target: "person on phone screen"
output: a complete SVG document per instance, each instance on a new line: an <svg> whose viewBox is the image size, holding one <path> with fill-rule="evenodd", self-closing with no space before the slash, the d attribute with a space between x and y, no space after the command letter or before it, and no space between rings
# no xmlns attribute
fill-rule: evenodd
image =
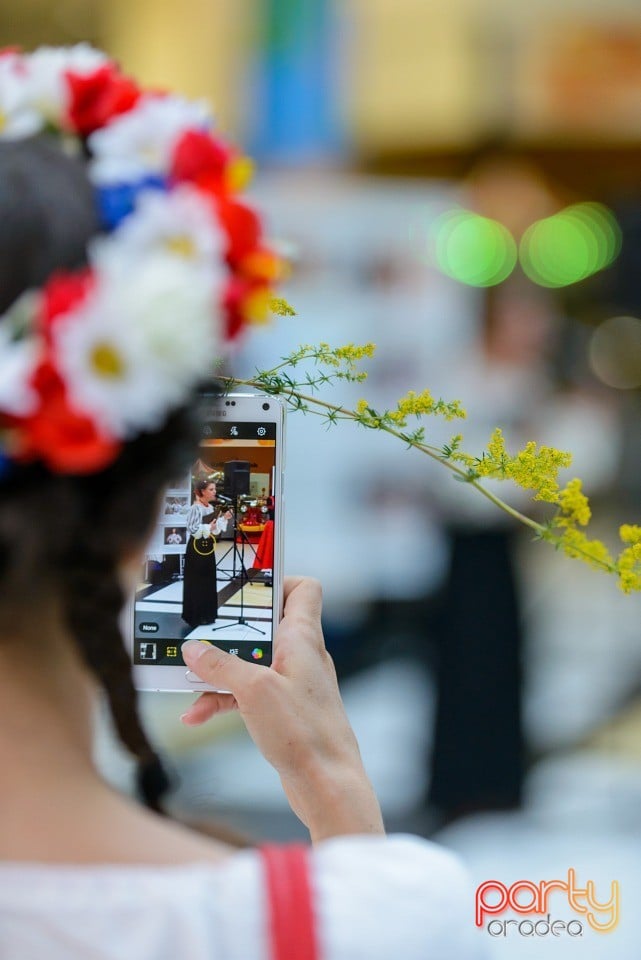
<svg viewBox="0 0 641 960"><path fill-rule="evenodd" d="M122 604L134 586L163 492L186 470L198 439L196 391L216 357L203 349L212 326L212 303L224 303L216 279L228 268L216 203L172 177L137 199L107 184L97 194L86 159L111 143L86 134L102 122L110 136L119 116L107 123L100 111L125 110L125 129L113 147L125 173L153 156L192 125L200 164L223 154L202 147L209 133L198 105L156 93L138 98L111 62L97 70L101 85L81 84L83 112L70 108L60 126L66 137L35 136L32 80L44 61L52 94L69 81L68 63L90 71L99 55L85 47L42 53L43 61L9 51L0 61L0 105L8 110L0 136L0 771L0 952L3 958L189 960L390 960L474 960L479 942L467 873L455 856L418 836L385 836L382 815L343 705L321 628L321 589L314 580L287 578L283 619L276 631L273 664L268 668L191 639L184 646L184 662L202 679L230 694L204 693L184 712L183 723L192 728L227 710L237 710L260 751L277 772L291 807L309 831L310 843L301 851L262 849L259 837L240 848L214 829L205 836L167 815L169 779L140 719L130 662L121 633ZM92 725L102 691L119 738L135 760L137 797L123 795L106 782L95 764ZM215 521L213 483L197 487L190 538ZM76 151L66 149L72 119L85 131ZM105 235L100 215L121 216L122 225ZM215 596L214 565L209 559L207 596ZM47 523L32 522L43 502L47 504ZM182 242L170 256L170 227ZM195 267L184 262L193 249L200 255ZM213 280L207 275L207 258L215 258ZM207 231L212 217L217 233L209 244ZM191 247L184 233L195 224ZM49 112L42 128L54 129Z"/></svg>
<svg viewBox="0 0 641 960"><path fill-rule="evenodd" d="M194 486L194 500L187 518L187 529L189 536L185 553L182 618L193 627L215 623L218 613L217 569L215 548L217 535L226 530L233 513L228 509L222 514L215 507L217 497L216 484L208 479L199 479Z"/></svg>

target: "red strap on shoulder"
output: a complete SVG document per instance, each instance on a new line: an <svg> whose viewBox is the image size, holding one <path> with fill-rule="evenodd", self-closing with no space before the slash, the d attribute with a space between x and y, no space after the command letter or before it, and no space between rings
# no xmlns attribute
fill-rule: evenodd
<svg viewBox="0 0 641 960"><path fill-rule="evenodd" d="M266 875L268 893L271 948L271 960L320 960L313 905L307 847L299 843L285 846L265 845L260 848Z"/></svg>

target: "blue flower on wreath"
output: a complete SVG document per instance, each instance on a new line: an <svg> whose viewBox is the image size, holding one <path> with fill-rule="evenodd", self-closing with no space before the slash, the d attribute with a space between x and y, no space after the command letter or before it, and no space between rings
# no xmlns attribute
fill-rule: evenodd
<svg viewBox="0 0 641 960"><path fill-rule="evenodd" d="M98 187L96 191L99 214L103 227L109 231L113 231L134 210L137 196L141 191L151 189L166 191L167 187L166 181L161 177L151 175L133 183L124 183L106 186Z"/></svg>

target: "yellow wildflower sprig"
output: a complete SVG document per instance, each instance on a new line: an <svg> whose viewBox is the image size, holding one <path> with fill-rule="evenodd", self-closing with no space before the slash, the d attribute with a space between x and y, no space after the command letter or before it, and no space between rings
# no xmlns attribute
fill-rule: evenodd
<svg viewBox="0 0 641 960"><path fill-rule="evenodd" d="M324 400L315 395L317 389L337 381L362 382L368 375L357 366L362 360L374 356L374 344L334 346L323 343L316 345L303 345L270 370L258 371L251 380L224 380L229 390L238 385L250 386L283 398L291 408L322 416L329 427L341 420L351 420L367 428L387 432L441 464L500 509L531 529L537 539L550 543L557 549L594 567L616 575L623 592L641 591L641 526L623 525L619 533L624 546L615 560L601 541L589 538L581 527L587 527L591 518L591 509L579 478L572 479L561 489L558 473L571 465L571 454L549 446L538 446L533 440L513 455L507 450L502 430L495 429L482 456L473 456L462 450L463 437L458 433L440 448L426 442L426 429L419 419L429 416L441 416L447 420L465 419L466 413L459 402L435 399L429 391L411 392L399 400L395 409L378 411L365 399L359 400L354 410ZM544 522L539 522L509 505L481 482L486 479L506 480L532 492L532 499L556 506L556 514ZM413 430L407 430L408 419L416 417L420 424ZM296 369L306 364L312 367L300 372Z"/></svg>
<svg viewBox="0 0 641 960"><path fill-rule="evenodd" d="M558 474L560 469L570 466L572 458L570 454L548 446L537 447L536 443L532 441L528 442L523 450L511 457L507 451L501 429L497 428L493 433L486 452L479 458L471 462L467 461L471 473L477 478L509 479L521 488L535 491L534 499L556 503L559 489Z"/></svg>
<svg viewBox="0 0 641 960"><path fill-rule="evenodd" d="M462 419L466 417L466 413L459 401L449 402L439 399L434 399L428 389L419 394L412 391L398 401L396 409L392 410L377 411L364 399L359 400L355 409L356 418L358 422L367 427L379 429L388 426L396 429L407 426L408 418L413 416L418 418L425 415L438 415L447 420L458 418ZM412 447L423 441L425 434L424 427L419 427L414 431L408 434L404 433L400 434Z"/></svg>
<svg viewBox="0 0 641 960"><path fill-rule="evenodd" d="M271 311L274 315L281 316L296 316L296 310L291 306L287 300L281 297L273 297L270 299L269 306Z"/></svg>
<svg viewBox="0 0 641 960"><path fill-rule="evenodd" d="M622 589L627 593L641 589L641 527L634 525L625 524L620 527L619 533L621 541L626 545L619 555L617 562L619 581Z"/></svg>
<svg viewBox="0 0 641 960"><path fill-rule="evenodd" d="M231 388L234 382L255 386L268 393L282 396L292 408L306 412L318 412L310 408L308 400L322 406L316 397L307 397L301 392L303 389L313 394L322 387L330 385L339 380L350 382L361 382L367 378L367 372L358 369L359 362L374 355L375 345L371 343L359 346L351 344L335 348L324 342L318 345L303 345L282 359L280 363L266 371L257 370L252 381L226 381ZM296 370L307 363L308 367L298 376Z"/></svg>
<svg viewBox="0 0 641 960"><path fill-rule="evenodd" d="M582 482L578 477L568 482L563 490L558 494L555 502L559 504L560 512L554 524L559 527L587 526L590 521L592 514L588 499L582 491Z"/></svg>
<svg viewBox="0 0 641 960"><path fill-rule="evenodd" d="M582 481L578 478L571 479L562 490L559 483L559 471L570 466L572 461L570 453L546 446L539 447L532 441L514 455L507 451L502 432L498 427L493 433L487 449L480 458L471 458L465 454L454 454L454 458L462 459L468 467L468 475L475 479L487 477L512 480L516 485L533 493L532 499L557 505L557 513L546 523L540 525L539 538L551 543L570 557L580 559L591 566L618 575L621 588L627 592L632 589L641 589L641 576L635 586L636 568L630 567L630 556L624 552L614 561L606 546L599 540L589 538L579 527L587 527L591 518L591 510L588 499L582 491Z"/></svg>
<svg viewBox="0 0 641 960"><path fill-rule="evenodd" d="M447 402L440 399L435 400L428 389L419 394L411 390L405 397L398 401L397 408L387 414L390 421L398 426L406 426L408 417L412 416L433 415L443 416L446 420L465 419L466 413L459 401Z"/></svg>

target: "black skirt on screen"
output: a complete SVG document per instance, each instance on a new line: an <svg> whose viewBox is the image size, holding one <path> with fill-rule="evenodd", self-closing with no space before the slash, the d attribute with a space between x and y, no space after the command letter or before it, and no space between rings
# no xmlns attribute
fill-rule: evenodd
<svg viewBox="0 0 641 960"><path fill-rule="evenodd" d="M183 599L182 618L192 627L214 623L218 614L218 603L216 559L213 539L190 536L187 544L184 565ZM209 523L216 515L211 513L203 517L203 523Z"/></svg>

